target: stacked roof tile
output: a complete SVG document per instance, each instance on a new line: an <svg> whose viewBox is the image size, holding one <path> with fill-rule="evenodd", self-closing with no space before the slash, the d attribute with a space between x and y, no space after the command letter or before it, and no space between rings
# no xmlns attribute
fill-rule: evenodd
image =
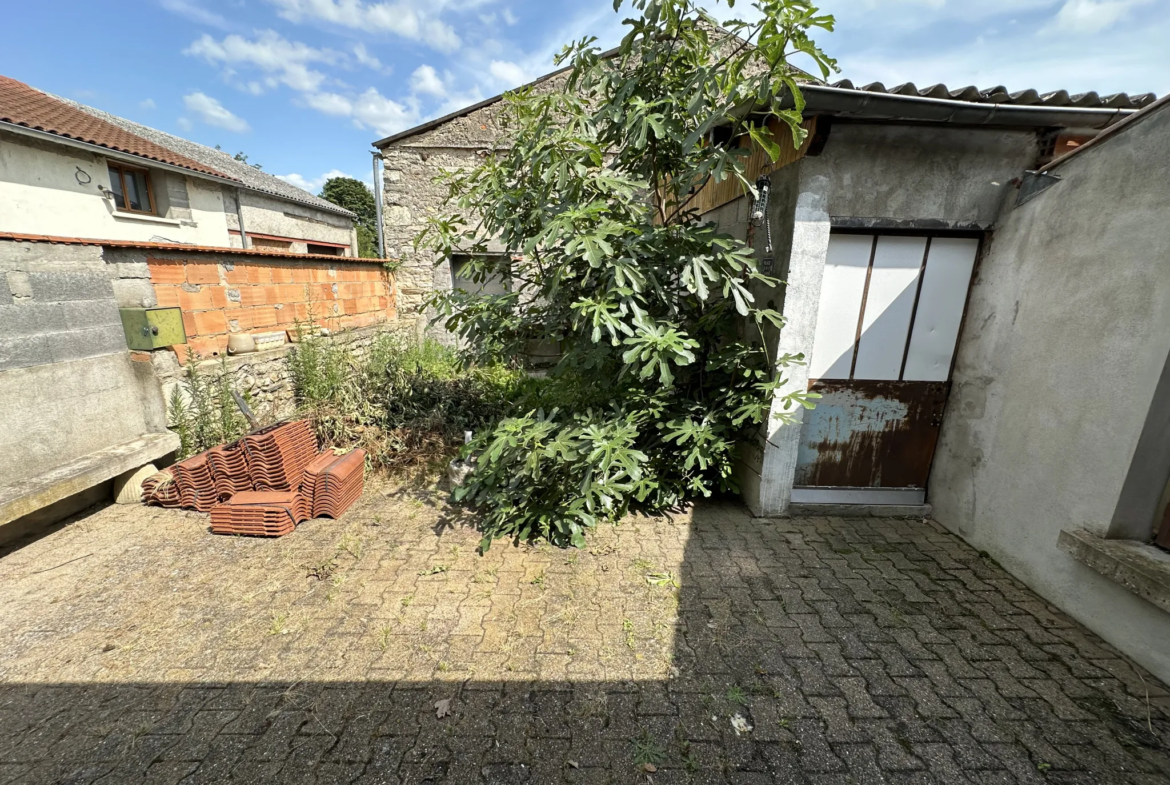
<svg viewBox="0 0 1170 785"><path fill-rule="evenodd" d="M331 450L327 450L311 462L305 471L302 493L311 500L313 517L339 518L360 496L363 489L365 452L359 449L339 456Z"/></svg>
<svg viewBox="0 0 1170 785"><path fill-rule="evenodd" d="M257 490L284 491L295 491L299 489L305 468L317 453L315 437L307 421L298 421L267 428L247 436L242 440L247 459L247 464L253 487Z"/></svg>
<svg viewBox="0 0 1170 785"><path fill-rule="evenodd" d="M360 496L363 490L365 451L357 450L342 454L330 448L318 456L314 432L307 421L293 421L265 428L230 444L222 445L186 459L143 482L145 502L165 507L180 507L211 513L212 533L275 537L291 533L300 522L315 517L339 518Z"/></svg>
<svg viewBox="0 0 1170 785"><path fill-rule="evenodd" d="M268 537L279 537L291 533L299 523L310 518L309 503L305 496L295 491L250 491L236 494L228 502L218 505L211 510L211 531L216 534L242 535Z"/></svg>

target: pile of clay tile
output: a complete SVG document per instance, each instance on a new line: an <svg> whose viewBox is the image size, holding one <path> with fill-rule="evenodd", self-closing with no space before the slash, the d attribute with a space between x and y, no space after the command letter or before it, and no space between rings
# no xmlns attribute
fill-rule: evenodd
<svg viewBox="0 0 1170 785"><path fill-rule="evenodd" d="M144 498L148 504L210 512L213 533L275 537L284 536L305 520L322 517L339 518L360 496L363 489L365 452L359 449L345 454L329 448L318 456L315 437L308 421L293 421L265 428L228 445L222 445L186 459L143 482Z"/></svg>
<svg viewBox="0 0 1170 785"><path fill-rule="evenodd" d="M324 517L337 518L357 500L363 490L365 451L357 450L339 455L331 450L327 450L311 462L305 471L302 493L311 501L313 517L318 518Z"/></svg>

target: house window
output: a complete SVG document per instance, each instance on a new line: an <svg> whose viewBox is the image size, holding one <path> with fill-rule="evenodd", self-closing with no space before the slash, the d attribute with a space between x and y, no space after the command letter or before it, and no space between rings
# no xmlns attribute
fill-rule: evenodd
<svg viewBox="0 0 1170 785"><path fill-rule="evenodd" d="M156 210L148 171L117 164L109 164L108 168L114 200L117 208L122 211L155 214Z"/></svg>
<svg viewBox="0 0 1170 785"><path fill-rule="evenodd" d="M334 246L309 243L307 246L307 253L311 254L341 256L344 249Z"/></svg>

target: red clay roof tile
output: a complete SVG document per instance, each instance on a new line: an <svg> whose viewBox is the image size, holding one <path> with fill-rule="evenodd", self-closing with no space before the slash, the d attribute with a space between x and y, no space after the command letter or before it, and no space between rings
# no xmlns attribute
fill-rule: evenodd
<svg viewBox="0 0 1170 785"><path fill-rule="evenodd" d="M234 181L238 179L188 158L57 100L17 80L0 75L0 121L38 130L151 160Z"/></svg>

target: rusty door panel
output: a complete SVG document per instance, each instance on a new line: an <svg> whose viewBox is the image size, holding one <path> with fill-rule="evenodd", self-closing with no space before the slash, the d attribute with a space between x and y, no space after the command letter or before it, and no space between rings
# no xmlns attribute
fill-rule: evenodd
<svg viewBox="0 0 1170 785"><path fill-rule="evenodd" d="M815 409L805 412L798 455L796 484L801 486L842 487L925 488L941 424L949 383L851 380L823 380L812 383L810 391L823 395Z"/></svg>

